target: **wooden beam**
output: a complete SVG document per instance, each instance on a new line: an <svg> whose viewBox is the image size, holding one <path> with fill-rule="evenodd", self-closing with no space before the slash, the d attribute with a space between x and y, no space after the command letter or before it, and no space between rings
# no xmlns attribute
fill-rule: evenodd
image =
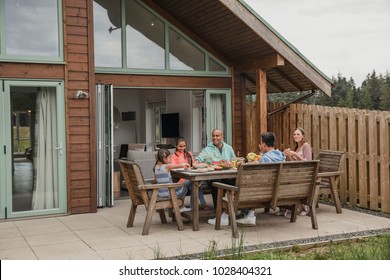
<svg viewBox="0 0 390 280"><path fill-rule="evenodd" d="M127 75L121 74L107 74L95 73L95 82L105 84L113 84L118 87L137 87L154 88L158 87L163 88L184 88L191 89L202 88L200 89L209 88L231 88L232 84L232 79L229 77L203 77L185 76L153 75L137 75L131 74Z"/></svg>
<svg viewBox="0 0 390 280"><path fill-rule="evenodd" d="M272 54L266 55L260 57L256 59L252 59L240 62L234 65L234 71L239 72L243 72L252 71L258 69L267 69L282 66L286 65L285 64L284 58L280 55L276 53Z"/></svg>
<svg viewBox="0 0 390 280"><path fill-rule="evenodd" d="M278 85L278 84L268 77L267 78L267 83L274 88L280 93L283 93L287 91Z"/></svg>
<svg viewBox="0 0 390 280"><path fill-rule="evenodd" d="M275 69L271 69L285 80L293 87L297 89L297 91L303 91L303 89L291 79L283 72L279 69L277 69L273 68Z"/></svg>
<svg viewBox="0 0 390 280"><path fill-rule="evenodd" d="M256 139L254 139L256 143L259 143L259 138L261 133L267 131L267 86L266 71L262 69L258 69L256 72L256 110L259 122L258 121L258 126L257 130Z"/></svg>
<svg viewBox="0 0 390 280"><path fill-rule="evenodd" d="M282 93L287 91L283 89L283 88L279 86L272 80L268 77L267 78L267 84L273 87L279 91L281 93ZM256 81L254 80L249 76L245 74L241 74L243 77L255 86L256 85Z"/></svg>

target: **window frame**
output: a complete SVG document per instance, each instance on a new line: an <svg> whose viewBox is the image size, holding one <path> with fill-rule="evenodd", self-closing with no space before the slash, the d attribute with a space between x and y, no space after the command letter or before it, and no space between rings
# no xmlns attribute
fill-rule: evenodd
<svg viewBox="0 0 390 280"><path fill-rule="evenodd" d="M57 12L58 28L57 32L58 38L58 56L42 56L20 55L11 55L6 53L6 44L5 39L6 35L5 30L5 5L4 0L0 0L0 61L19 62L46 63L53 63L64 64L64 57L63 24L63 11L62 0L57 0Z"/></svg>
<svg viewBox="0 0 390 280"><path fill-rule="evenodd" d="M121 0L121 18L122 56L122 68L108 67L103 67L95 66L95 73L117 73L140 74L146 74L171 75L192 76L204 76L227 77L231 76L229 67L217 58L211 54L205 49L181 31L175 26L155 11L148 6L142 1L134 0L143 7L164 23L165 49L165 69L153 69L131 68L127 68L127 46L125 9L126 9L125 0ZM169 45L169 29L171 29L187 40L204 54L205 60L205 70L200 71L198 70L171 70L169 67L169 56L170 52ZM209 58L211 58L225 69L225 71L209 71Z"/></svg>

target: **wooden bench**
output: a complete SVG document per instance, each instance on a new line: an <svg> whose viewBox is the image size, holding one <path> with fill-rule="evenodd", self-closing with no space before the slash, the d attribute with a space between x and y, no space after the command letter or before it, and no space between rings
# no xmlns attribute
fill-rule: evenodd
<svg viewBox="0 0 390 280"><path fill-rule="evenodd" d="M213 185L218 188L218 196L216 214L216 222L215 229L219 231L220 227L223 204L225 204L225 209L228 209L233 237L238 239L238 233L236 221L236 212L241 209L248 208L270 208L274 210L279 206L287 207L291 209L291 215L290 222L295 222L297 218L297 206L302 203L307 204L310 208L312 226L313 230L318 228L315 206L318 193L318 188L316 181L319 164L317 159L312 161L298 161L256 164L243 164L238 167L238 172L235 186L214 182ZM226 197L223 196L226 192Z"/></svg>

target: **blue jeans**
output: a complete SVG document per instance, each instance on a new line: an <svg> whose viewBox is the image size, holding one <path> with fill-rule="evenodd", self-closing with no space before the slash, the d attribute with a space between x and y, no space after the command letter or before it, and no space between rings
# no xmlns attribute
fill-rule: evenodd
<svg viewBox="0 0 390 280"><path fill-rule="evenodd" d="M198 192L198 196L200 204L201 205L205 205L206 203L203 193L203 191L201 187L199 187ZM184 185L184 187L192 191L192 182L189 180L185 180ZM193 198L191 194L190 205L191 209L193 209Z"/></svg>

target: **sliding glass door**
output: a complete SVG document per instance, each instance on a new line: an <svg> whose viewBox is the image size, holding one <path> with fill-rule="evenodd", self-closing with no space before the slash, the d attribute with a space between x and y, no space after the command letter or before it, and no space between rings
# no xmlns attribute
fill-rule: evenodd
<svg viewBox="0 0 390 280"><path fill-rule="evenodd" d="M108 85L98 84L96 87L96 113L97 139L98 143L97 148L97 207L113 206L114 202L113 190L114 154L114 145L113 132L114 128L113 111L113 85Z"/></svg>
<svg viewBox="0 0 390 280"><path fill-rule="evenodd" d="M1 81L0 89L2 93L0 100L0 145L1 149L0 156L0 218L6 218L53 214L66 213L66 167L65 134L65 115L63 82L13 81Z"/></svg>

